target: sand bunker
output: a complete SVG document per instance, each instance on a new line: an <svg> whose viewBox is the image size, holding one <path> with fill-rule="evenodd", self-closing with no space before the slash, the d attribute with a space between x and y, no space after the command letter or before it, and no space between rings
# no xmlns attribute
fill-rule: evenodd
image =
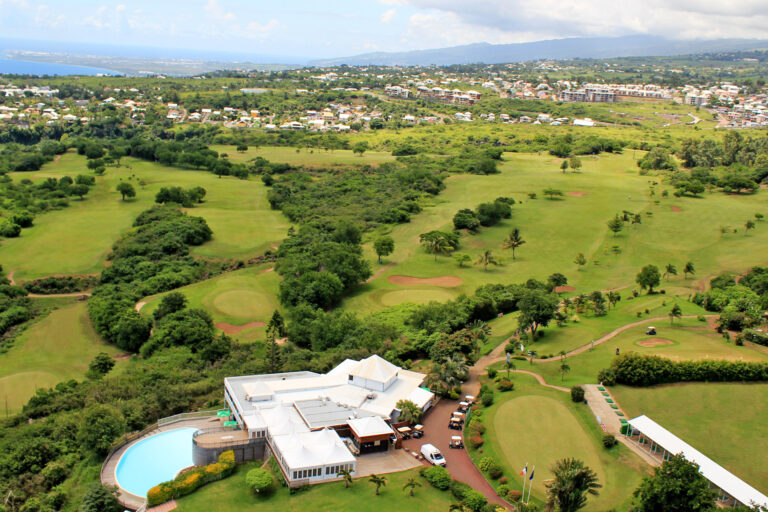
<svg viewBox="0 0 768 512"><path fill-rule="evenodd" d="M661 338L649 338L647 339L636 341L636 345L643 347L649 348L664 345L673 345L674 343L673 341Z"/></svg>
<svg viewBox="0 0 768 512"><path fill-rule="evenodd" d="M580 197L587 194L587 192L583 191L567 191L566 194L570 196L576 197Z"/></svg>
<svg viewBox="0 0 768 512"><path fill-rule="evenodd" d="M462 279L455 276L444 276L429 278L420 278L398 275L387 277L387 279L390 283L403 286L424 285L430 285L444 287L455 287L462 284Z"/></svg>
<svg viewBox="0 0 768 512"><path fill-rule="evenodd" d="M257 328L266 326L266 322L257 321L255 322L251 322L241 325L235 325L225 322L219 322L215 324L215 327L223 331L225 334L230 335L236 334L246 329L253 328Z"/></svg>
<svg viewBox="0 0 768 512"><path fill-rule="evenodd" d="M683 211L680 207L674 206L670 206L670 210L674 212L681 212Z"/></svg>
<svg viewBox="0 0 768 512"><path fill-rule="evenodd" d="M566 286L558 286L554 288L554 292L556 293L569 292L574 291L577 289L575 288L576 287L564 285Z"/></svg>

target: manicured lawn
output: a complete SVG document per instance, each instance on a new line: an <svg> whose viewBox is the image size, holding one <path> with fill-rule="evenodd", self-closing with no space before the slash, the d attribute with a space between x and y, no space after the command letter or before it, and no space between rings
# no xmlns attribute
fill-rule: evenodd
<svg viewBox="0 0 768 512"><path fill-rule="evenodd" d="M700 198L661 198L662 186L657 186L655 197L649 197L649 183L658 178L639 175L632 151L625 154L583 158L583 172L563 175L559 170L559 159L546 155L505 153L498 176L453 175L446 180L447 188L408 223L391 228L390 235L395 239L395 250L383 263L396 263L343 304L345 309L362 312L376 311L399 300L408 301L408 294L392 296L388 291L417 290L422 301L426 290L439 288L431 285L404 286L388 283L387 277L397 275L420 277L457 276L463 281L458 287L440 288L441 295L471 293L481 284L503 282L523 282L530 278L544 279L553 272L563 272L578 292L612 288L635 288L634 277L643 265L653 263L662 268L668 263L675 263L680 271L687 260L694 261L698 275L684 280L682 274L662 283L662 287L688 296L696 287L697 279L726 270L740 271L767 261L761 250L768 241L768 230L761 225L745 237L742 224L757 212L768 211L768 195L734 196L716 192ZM484 271L481 267L471 265L460 268L451 257L427 254L419 244L419 234L435 229L448 230L453 228L452 217L460 208L471 208L500 196L510 196L516 200L511 218L494 227L482 229L478 235L463 235L459 252L468 254L475 260L483 249L492 249L502 264ZM642 215L642 224L629 226L615 237L606 228L606 222L625 209ZM520 228L526 243L517 252L517 260L501 248L502 240L514 226ZM585 195L575 196L566 194L562 200L548 200L541 193L546 186ZM365 249L375 271L380 268L371 247L375 234L370 234ZM585 253L588 263L581 271L573 261L578 252ZM738 229L738 233L721 234L719 228L726 225ZM537 193L537 200L528 199L529 192Z"/></svg>
<svg viewBox="0 0 768 512"><path fill-rule="evenodd" d="M266 200L266 187L257 179L243 181L231 177L219 178L208 172L175 169L140 160L125 158L121 167L109 167L103 177L96 177L96 184L83 201L71 200L69 208L37 215L34 227L23 230L20 238L3 240L0 253L6 271L15 271L15 279L31 279L53 274L97 273L102 269L105 257L118 237L130 228L137 214L152 206L156 192L163 186L177 185L182 187L203 186L207 191L206 202L190 210L191 214L205 217L214 233L213 241L192 250L193 254L213 258L245 258L258 255L280 243L290 225L280 212L271 210ZM14 180L28 178L34 181L49 177L73 176L90 173L85 166L86 158L70 152L36 172L12 174ZM137 198L123 202L114 187L122 180L128 180L136 187Z"/></svg>
<svg viewBox="0 0 768 512"><path fill-rule="evenodd" d="M712 383L692 383L648 388L632 388L619 385L610 389L617 401L631 418L644 413L682 439L762 492L768 494L768 466L764 463L768 458L768 428L765 423L768 416L768 384Z"/></svg>
<svg viewBox="0 0 768 512"><path fill-rule="evenodd" d="M385 475L388 481L387 485L381 489L379 496L375 496L375 487L364 478L357 480L346 490L342 481L311 486L309 490L290 495L288 489L280 487L269 497L256 497L249 492L245 485L245 475L249 469L257 466L253 464L244 464L239 467L235 474L227 479L205 486L192 494L178 500L178 512L240 512L244 510L266 510L283 511L300 510L318 512L326 511L331 512L345 511L366 512L377 512L383 510L418 510L426 512L445 512L453 501L449 491L440 491L434 488L418 475L418 470L413 470ZM416 489L414 498L402 489L409 478L415 478L422 485Z"/></svg>
<svg viewBox="0 0 768 512"><path fill-rule="evenodd" d="M275 163L287 163L294 166L313 167L327 167L357 165L372 165L395 160L390 152L368 151L361 156L356 155L350 150L337 150L329 151L313 148L308 149L304 148L299 149L292 147L251 147L245 152L237 152L235 146L215 145L211 148L221 153L226 153L232 162L246 162L259 156Z"/></svg>
<svg viewBox="0 0 768 512"><path fill-rule="evenodd" d="M577 457L596 472L603 487L598 497L590 497L585 510L601 511L611 508L624 509L631 499L631 494L640 482L641 475L649 470L641 460L627 449L620 445L610 450L603 448L601 442L602 433L586 405L571 403L569 394L539 386L531 376L517 374L512 377L515 383L515 391L495 394L495 404L483 412L483 422L487 428L481 450L473 451L473 456L476 460L484 456L496 458L503 466L511 488L520 490L522 486L520 472L527 462L530 471L536 464L532 498L538 502L546 500L544 482L552 477L550 468L557 460L567 457Z"/></svg>
<svg viewBox="0 0 768 512"><path fill-rule="evenodd" d="M114 355L120 353L117 348L103 343L90 324L85 303L79 302L65 305L53 311L47 316L29 326L18 338L8 352L0 355L0 396L2 411L4 415L6 399L9 413L18 412L38 388L49 387L68 379L82 379L92 358L99 352L104 352Z"/></svg>
<svg viewBox="0 0 768 512"><path fill-rule="evenodd" d="M226 322L235 326L239 326L252 322L268 322L273 312L281 309L277 298L280 275L270 269L271 263L229 272L208 280L183 287L177 290L185 295L189 302L189 307L196 307L205 309L213 316L214 322ZM245 328L234 336L241 340L263 339L265 335L264 327ZM144 314L150 314L158 307L162 293L148 298L149 302L140 310Z"/></svg>

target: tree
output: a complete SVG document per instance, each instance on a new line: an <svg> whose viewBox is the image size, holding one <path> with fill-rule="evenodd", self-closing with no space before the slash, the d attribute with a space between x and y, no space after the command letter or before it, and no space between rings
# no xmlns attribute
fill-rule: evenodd
<svg viewBox="0 0 768 512"><path fill-rule="evenodd" d="M572 458L558 460L550 470L554 475L553 479L545 483L547 490L548 504L551 508L556 506L559 512L574 512L584 507L587 501L587 495L599 495L598 489L602 487L595 473L580 460Z"/></svg>
<svg viewBox="0 0 768 512"><path fill-rule="evenodd" d="M552 188L551 187L543 190L544 195L548 196L550 200L556 197L562 197L564 194L561 190Z"/></svg>
<svg viewBox="0 0 768 512"><path fill-rule="evenodd" d="M569 167L569 161L564 159L561 163L560 167L563 173L564 175Z"/></svg>
<svg viewBox="0 0 768 512"><path fill-rule="evenodd" d="M262 468L256 468L248 471L246 475L246 485L251 491L257 494L266 494L271 491L274 482L274 478L272 474L268 469Z"/></svg>
<svg viewBox="0 0 768 512"><path fill-rule="evenodd" d="M156 322L169 314L182 310L187 307L187 299L183 293L177 291L166 294L162 299L156 310L153 313L153 317Z"/></svg>
<svg viewBox="0 0 768 512"><path fill-rule="evenodd" d="M91 485L84 495L80 503L79 512L121 512L124 510L113 493L98 483Z"/></svg>
<svg viewBox="0 0 768 512"><path fill-rule="evenodd" d="M566 353L562 350L560 353L561 358L560 359L559 373L561 374L561 381L564 380L564 376L571 370L570 366L567 363Z"/></svg>
<svg viewBox="0 0 768 512"><path fill-rule="evenodd" d="M451 234L438 231L433 231L431 232L420 234L420 241L427 251L435 255L435 262L437 259L437 254L447 254L454 251L458 246L458 237Z"/></svg>
<svg viewBox="0 0 768 512"><path fill-rule="evenodd" d="M365 141L361 141L354 144L353 149L353 153L358 155L358 156L362 157L365 152L369 149L369 144Z"/></svg>
<svg viewBox="0 0 768 512"><path fill-rule="evenodd" d="M643 289L648 288L648 293L651 294L654 286L659 286L661 277L659 270L655 265L645 265L636 276L636 283Z"/></svg>
<svg viewBox="0 0 768 512"><path fill-rule="evenodd" d="M616 291L608 291L606 295L608 301L611 306L615 306L621 299L621 298L620 294Z"/></svg>
<svg viewBox="0 0 768 512"><path fill-rule="evenodd" d="M587 262L587 261L584 254L582 253L578 253L574 261L579 267L579 269L584 266Z"/></svg>
<svg viewBox="0 0 768 512"><path fill-rule="evenodd" d="M573 170L574 172L578 172L581 168L582 167L582 163L581 159L574 156L570 158L570 166Z"/></svg>
<svg viewBox="0 0 768 512"><path fill-rule="evenodd" d="M670 276L677 275L678 273L676 266L670 263L668 263L665 268L665 270L663 276L667 279L665 280L669 281Z"/></svg>
<svg viewBox="0 0 768 512"><path fill-rule="evenodd" d="M78 197L82 200L84 196L88 194L89 190L90 190L88 186L83 184L76 184L70 187L70 194Z"/></svg>
<svg viewBox="0 0 768 512"><path fill-rule="evenodd" d="M685 264L683 271L686 280L688 274L695 275L695 267L693 262L690 261Z"/></svg>
<svg viewBox="0 0 768 512"><path fill-rule="evenodd" d="M338 477L343 479L345 483L345 488L349 488L350 484L353 483L353 480L351 472L347 469L341 469L337 474Z"/></svg>
<svg viewBox="0 0 768 512"><path fill-rule="evenodd" d="M95 356L89 365L89 371L92 375L99 376L99 377L107 374L115 365L115 361L107 353L101 352Z"/></svg>
<svg viewBox="0 0 768 512"><path fill-rule="evenodd" d="M489 249L484 251L483 251L479 257L475 262L475 263L483 266L486 273L488 265L499 265L499 262L495 258L491 250Z"/></svg>
<svg viewBox="0 0 768 512"><path fill-rule="evenodd" d="M405 399L401 399L396 404L396 408L401 410L399 419L412 424L418 424L421 419L423 411L413 402Z"/></svg>
<svg viewBox="0 0 768 512"><path fill-rule="evenodd" d="M281 365L279 349L277 342L277 338L284 336L285 327L283 318L279 311L275 310L266 328L266 332L268 341L268 362L270 373L276 373L279 369Z"/></svg>
<svg viewBox="0 0 768 512"><path fill-rule="evenodd" d="M454 253L454 258L459 265L459 267L463 267L465 262L466 263L467 263L471 261L471 257L469 255L461 253L456 253L455 255Z"/></svg>
<svg viewBox="0 0 768 512"><path fill-rule="evenodd" d="M519 228L514 228L508 235L504 240L502 244L503 249L511 249L512 251L513 261L515 258L515 250L527 242L522 238Z"/></svg>
<svg viewBox="0 0 768 512"><path fill-rule="evenodd" d="M747 220L745 224L745 236L749 230L754 229L756 225L754 221L750 220Z"/></svg>
<svg viewBox="0 0 768 512"><path fill-rule="evenodd" d="M637 510L641 512L656 512L662 510L666 512L694 512L715 510L716 491L709 487L709 482L699 471L698 465L685 459L682 454L672 456L659 467L655 468L653 475L644 477L640 485L633 494L640 501Z"/></svg>
<svg viewBox="0 0 768 512"><path fill-rule="evenodd" d="M668 314L670 318L670 323L673 324L674 318L681 318L682 314L682 310L678 304L674 304L674 305Z"/></svg>
<svg viewBox="0 0 768 512"><path fill-rule="evenodd" d="M607 223L607 225L614 235L614 238L623 228L623 221L617 213L614 218Z"/></svg>
<svg viewBox="0 0 768 512"><path fill-rule="evenodd" d="M383 476L379 476L373 473L369 478L369 482L376 486L376 490L375 494L379 496L380 489L382 486L386 486L387 482L387 478Z"/></svg>
<svg viewBox="0 0 768 512"><path fill-rule="evenodd" d="M248 151L248 147L247 144L243 143L239 143L236 147L236 151L240 152L244 152Z"/></svg>
<svg viewBox="0 0 768 512"><path fill-rule="evenodd" d="M116 162L116 166L120 168L120 162L122 158L126 156L127 150L125 147L117 145L109 149L109 154L110 158Z"/></svg>
<svg viewBox="0 0 768 512"><path fill-rule="evenodd" d="M105 455L109 450L113 442L117 437L125 432L126 424L121 413L117 410L106 405L96 404L85 409L81 415L81 421L77 436L78 441L80 445L94 451L98 455Z"/></svg>
<svg viewBox="0 0 768 512"><path fill-rule="evenodd" d="M375 240L374 244L374 248L377 255L379 259L379 262L381 265L383 256L387 256L393 252L395 244L393 238L389 236L381 236Z"/></svg>
<svg viewBox="0 0 768 512"><path fill-rule="evenodd" d="M761 213L755 213L754 216L757 222L761 222L764 217L765 216Z"/></svg>
<svg viewBox="0 0 768 512"><path fill-rule="evenodd" d="M125 182L121 182L117 185L116 189L121 195L124 202L127 198L132 198L136 196L135 188L129 183Z"/></svg>
<svg viewBox="0 0 768 512"><path fill-rule="evenodd" d="M540 289L531 289L525 291L524 295L519 299L518 304L520 311L520 315L518 319L520 328L524 330L530 329L532 338L535 340L536 331L539 327L548 325L549 321L553 319L555 314L559 307L559 298L557 295L545 292Z"/></svg>
<svg viewBox="0 0 768 512"><path fill-rule="evenodd" d="M412 477L406 482L407 483L403 486L403 490L409 489L410 493L409 493L412 498L414 495L414 489L421 486L422 485L418 482Z"/></svg>

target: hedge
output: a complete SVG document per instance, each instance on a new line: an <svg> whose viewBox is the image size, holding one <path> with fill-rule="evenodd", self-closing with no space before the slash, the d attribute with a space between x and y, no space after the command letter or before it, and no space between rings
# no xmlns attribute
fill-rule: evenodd
<svg viewBox="0 0 768 512"><path fill-rule="evenodd" d="M744 340L757 344L765 346L768 346L768 332L759 331L752 329L745 329L741 334Z"/></svg>
<svg viewBox="0 0 768 512"><path fill-rule="evenodd" d="M173 480L159 484L148 491L147 496L147 506L155 506L189 494L206 484L223 479L231 475L235 468L235 457L232 449L222 453L218 458L218 462L206 466L196 467L180 474Z"/></svg>
<svg viewBox="0 0 768 512"><path fill-rule="evenodd" d="M451 476L447 469L441 466L432 466L427 468L423 468L420 472L421 476L425 478L431 485L440 490L447 490L451 484Z"/></svg>
<svg viewBox="0 0 768 512"><path fill-rule="evenodd" d="M731 382L768 381L768 363L715 360L683 361L673 361L662 357L642 355L635 353L629 353L614 358L609 369L600 371L599 377L611 372L615 378L616 383L641 387L650 386L658 384L682 382Z"/></svg>

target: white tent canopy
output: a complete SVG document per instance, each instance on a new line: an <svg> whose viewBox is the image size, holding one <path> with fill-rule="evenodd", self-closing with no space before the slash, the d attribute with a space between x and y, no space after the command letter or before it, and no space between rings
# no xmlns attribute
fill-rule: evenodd
<svg viewBox="0 0 768 512"><path fill-rule="evenodd" d="M646 416L642 415L628 421L630 425L671 454L682 454L687 460L695 463L699 466L701 474L713 484L746 506L759 505L768 507L768 497L737 477L705 455L700 452Z"/></svg>
<svg viewBox="0 0 768 512"><path fill-rule="evenodd" d="M394 436L394 432L390 426L379 416L370 416L372 417L357 418L348 420L347 423L358 438L385 435L389 434Z"/></svg>

